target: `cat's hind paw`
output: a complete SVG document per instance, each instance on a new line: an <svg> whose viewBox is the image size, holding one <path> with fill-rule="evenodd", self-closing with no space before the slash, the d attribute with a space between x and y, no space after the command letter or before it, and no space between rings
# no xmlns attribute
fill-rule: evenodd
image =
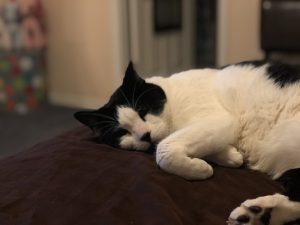
<svg viewBox="0 0 300 225"><path fill-rule="evenodd" d="M232 211L227 222L228 224L229 225L262 225L269 224L271 217L271 213L275 206L276 207L280 202L281 201L285 201L286 197L282 195L278 194L267 196L256 198L257 199L248 200L244 202L238 207Z"/></svg>
<svg viewBox="0 0 300 225"><path fill-rule="evenodd" d="M272 208L263 208L259 206L254 205L249 207L242 205L234 210L230 215L228 222L227 220L228 225L261 225L268 224L268 223L270 219Z"/></svg>

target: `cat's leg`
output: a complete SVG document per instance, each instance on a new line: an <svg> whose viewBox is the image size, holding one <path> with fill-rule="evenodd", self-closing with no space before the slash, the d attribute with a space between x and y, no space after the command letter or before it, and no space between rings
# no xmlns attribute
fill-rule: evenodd
<svg viewBox="0 0 300 225"><path fill-rule="evenodd" d="M241 153L233 146L232 145L228 145L224 150L215 154L209 156L205 158L207 160L215 163L219 165L227 167L231 167L235 168L240 167L243 163L243 157Z"/></svg>
<svg viewBox="0 0 300 225"><path fill-rule="evenodd" d="M289 224L290 225L300 225L300 195L299 168L300 156L299 152L300 146L300 141L299 137L300 129L300 118L298 116L293 119L280 123L273 128L265 139L261 141L261 142L257 149L258 151L254 152L254 162L251 168L270 174L274 178L279 178L278 181L282 183L285 193L289 197L279 194L271 195L257 198L252 200L248 200L241 204L242 205L231 212L229 219L229 224L236 225L241 225L245 224L250 225L262 224L277 225Z"/></svg>
<svg viewBox="0 0 300 225"><path fill-rule="evenodd" d="M291 169L300 167L300 156L299 152L300 146L300 140L299 136L300 130L300 115L290 120L282 122L272 128L268 135L262 140L255 150L251 154L249 158L250 168L256 170L269 174L273 179L277 179L282 175L284 171Z"/></svg>
<svg viewBox="0 0 300 225"><path fill-rule="evenodd" d="M300 224L300 202L290 201L286 196L279 194L270 195L261 197L243 202L240 206L232 211L229 217L228 222L229 225L279 225L288 224L295 225Z"/></svg>
<svg viewBox="0 0 300 225"><path fill-rule="evenodd" d="M209 155L217 153L222 151L235 142L237 134L237 129L238 127L236 122L230 115L226 114L227 115L219 115L215 117L206 118L205 120L179 130L170 135L158 144L156 155L156 161L161 168L170 173L178 175L187 179L205 179L213 175L213 169L208 163L201 159Z"/></svg>

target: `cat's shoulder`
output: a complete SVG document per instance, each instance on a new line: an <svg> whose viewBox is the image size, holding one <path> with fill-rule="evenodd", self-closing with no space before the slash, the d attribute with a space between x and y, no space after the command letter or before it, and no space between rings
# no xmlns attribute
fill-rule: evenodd
<svg viewBox="0 0 300 225"><path fill-rule="evenodd" d="M153 77L146 79L150 82L160 84L166 82L174 80L182 81L186 80L190 81L191 80L202 80L202 78L207 79L213 77L213 75L218 74L218 71L225 71L221 74L226 74L237 73L233 76L237 79L240 79L245 74L251 75L252 74L258 74L267 78L271 80L280 87L284 87L294 83L300 82L300 71L299 67L290 65L276 61L256 60L252 61L244 61L237 63L231 64L218 68L209 68L193 69L180 72L172 75L168 77Z"/></svg>

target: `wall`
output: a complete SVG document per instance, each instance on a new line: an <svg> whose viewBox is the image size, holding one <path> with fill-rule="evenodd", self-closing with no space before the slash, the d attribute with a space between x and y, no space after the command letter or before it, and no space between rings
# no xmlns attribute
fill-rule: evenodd
<svg viewBox="0 0 300 225"><path fill-rule="evenodd" d="M218 9L218 47L217 57L218 65L223 65L240 61L244 60L248 60L259 59L263 58L263 53L260 49L259 35L260 33L260 0L219 0Z"/></svg>
<svg viewBox="0 0 300 225"><path fill-rule="evenodd" d="M104 103L119 84L127 63L129 51L123 43L128 43L127 26L125 0L44 0L47 15L48 37L48 85L50 101L57 104L81 107L94 108ZM218 17L218 64L222 65L243 60L263 58L263 55L259 48L259 11L260 0L219 0ZM184 20L186 33L185 37L167 35L155 38L149 35L150 29L144 29L151 26L151 11L146 9L152 9L150 0L130 0L130 2L143 2L139 6L144 17L137 26L139 30L138 34L139 44L144 43L138 50L137 66L144 70L146 75L170 73L172 69L178 70L191 66L193 44L192 39L193 34L191 20L193 11L191 7L192 0L184 1L184 12L190 16ZM131 49L135 60L136 49ZM168 53L168 49L173 51Z"/></svg>
<svg viewBox="0 0 300 225"><path fill-rule="evenodd" d="M124 62L121 62L121 52L119 40L117 38L121 36L117 17L121 15L118 11L119 7L116 0L89 0L85 1L81 0L44 0L47 17L48 37L48 43L49 43L47 56L48 60L48 75L49 97L51 102L58 104L79 107L93 108L97 107L108 99L112 92L120 82L121 72L124 68Z"/></svg>
<svg viewBox="0 0 300 225"><path fill-rule="evenodd" d="M138 71L143 75L169 74L175 71L191 68L193 63L193 32L192 28L193 12L192 0L184 0L183 32L157 36L153 35L152 0L76 0L44 0L47 15L48 37L49 46L47 56L48 62L48 76L49 98L52 103L69 106L95 108L104 103L109 97L113 91L120 83L129 58L133 59ZM127 25L130 19L135 20L130 23L132 29L136 25L135 29L130 30L128 36L128 29ZM127 17L127 3L130 3L129 7L130 13L130 18ZM129 36L134 37L134 33L136 39L131 39L131 49L129 49Z"/></svg>

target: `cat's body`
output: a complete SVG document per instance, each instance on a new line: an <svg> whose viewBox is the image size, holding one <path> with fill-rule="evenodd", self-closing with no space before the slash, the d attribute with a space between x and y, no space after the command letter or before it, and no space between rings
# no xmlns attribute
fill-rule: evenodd
<svg viewBox="0 0 300 225"><path fill-rule="evenodd" d="M270 174L274 179L279 178L290 181L284 184L289 197L293 196L293 201L300 201L300 171L296 168L300 168L300 127L300 75L288 66L258 62L253 63L244 63L228 66L222 69L212 69L192 70L179 73L167 78L157 77L150 78L145 81L138 77L131 64L127 70L123 84L114 94L110 100L105 106L94 112L82 112L75 115L80 121L94 129L104 142L127 149L146 150L156 143L156 160L159 166L166 171L183 177L187 179L204 179L213 175L213 169L206 161L211 161L224 166L238 167L242 164L244 159L249 167ZM263 204L253 202L248 206L242 205L231 214L230 223L235 224L257 224L263 214L270 213L266 208L276 208L275 199L280 199L277 195ZM280 224L300 218L300 204L294 203L283 212L294 210L294 214L271 223ZM258 205L261 209L258 213L254 213L247 208ZM115 128L106 128L113 121ZM277 205L284 204L282 199ZM249 221L245 222L245 214ZM288 171L293 171L292 176Z"/></svg>
<svg viewBox="0 0 300 225"><path fill-rule="evenodd" d="M273 79L268 76L267 68L272 65L264 65L260 67L255 67L249 63L249 65L229 66L221 70L203 69L205 70L192 70L173 75L169 78L151 78L146 82L152 82L160 86L165 92L167 96L167 101L165 105L165 111L169 112L169 117L170 134L190 126L195 126L209 123L201 130L196 130L192 136L201 136L201 133L205 133L202 138L209 138L212 129L216 133L216 126L227 131L221 135L227 139L219 146L215 146L211 151L218 151L226 147L224 142L235 147L242 153L247 162L250 167L267 173L277 179L286 170L300 167L300 137L298 140L298 134L300 134L300 83L289 84L282 88L280 84L275 84ZM196 149L195 154L201 154L201 149ZM217 145L219 140L214 140L213 144ZM205 141L199 139L199 143Z"/></svg>

